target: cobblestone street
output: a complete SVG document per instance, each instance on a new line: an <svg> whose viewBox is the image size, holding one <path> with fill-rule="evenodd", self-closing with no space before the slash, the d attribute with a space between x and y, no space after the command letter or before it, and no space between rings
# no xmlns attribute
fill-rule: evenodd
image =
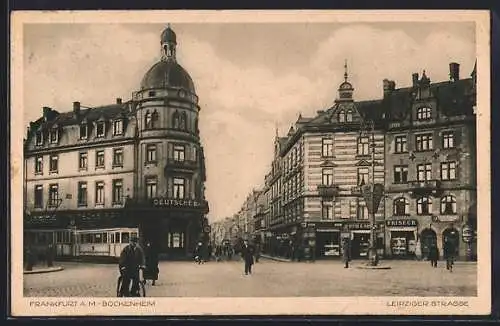
<svg viewBox="0 0 500 326"><path fill-rule="evenodd" d="M147 296L154 297L274 297L311 296L475 296L477 292L476 286L477 264L457 262L453 273L448 272L441 260L437 269L433 269L427 262L405 261L392 261L386 262L393 268L388 270L369 270L354 268L364 262L354 261L351 268L345 269L340 261L318 261L314 263L294 263L263 260L256 264L252 276L243 275L243 262L211 262L201 265L190 262L161 262L159 280L156 286L147 285ZM42 274L24 275L24 296L59 297L77 296L82 297L115 297L117 273L117 265L104 264L62 263L64 271Z"/></svg>

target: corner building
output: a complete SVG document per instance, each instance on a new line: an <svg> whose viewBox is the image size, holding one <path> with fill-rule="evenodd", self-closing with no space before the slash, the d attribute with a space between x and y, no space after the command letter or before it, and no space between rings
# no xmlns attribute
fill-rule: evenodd
<svg viewBox="0 0 500 326"><path fill-rule="evenodd" d="M200 108L193 81L185 69L177 63L176 52L177 41L175 32L169 27L162 32L160 42L162 53L161 60L152 66L142 79L139 90L125 104L118 98L116 104L80 110L80 103L75 102L73 112L61 113L49 108L44 108L44 116L31 124L25 142L25 230L33 230L31 242L39 241L36 230L97 229L107 227L126 227L137 228L141 241L155 243L163 258L175 259L190 256L198 240L208 241L208 222L205 216L208 212L208 204L204 195L205 172L204 153L200 138L198 125ZM78 255L79 239L72 239L73 255ZM45 242L58 243L55 235L46 234Z"/></svg>

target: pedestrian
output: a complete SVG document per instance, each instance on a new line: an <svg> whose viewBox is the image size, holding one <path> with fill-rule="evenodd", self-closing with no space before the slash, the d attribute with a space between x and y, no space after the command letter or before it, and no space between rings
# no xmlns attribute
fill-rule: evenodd
<svg viewBox="0 0 500 326"><path fill-rule="evenodd" d="M443 255L446 260L446 269L452 272L454 261L455 251L455 247L453 243L450 239L446 237L444 242L443 249Z"/></svg>
<svg viewBox="0 0 500 326"><path fill-rule="evenodd" d="M147 242L145 249L145 259L146 265L145 263L144 278L146 280L152 280L152 285L153 287L158 279L159 271L159 263L158 252L155 245L154 247L151 242Z"/></svg>
<svg viewBox="0 0 500 326"><path fill-rule="evenodd" d="M124 296L139 296L140 269L144 270L145 266L145 260L144 253L141 247L137 245L138 240L137 237L132 237L129 244L122 250L119 261L119 266L120 272L123 278L122 281L122 287L119 292ZM132 280L132 287L129 293L129 287Z"/></svg>
<svg viewBox="0 0 500 326"><path fill-rule="evenodd" d="M54 257L54 251L53 244L49 243L46 250L46 255L47 267L53 267Z"/></svg>
<svg viewBox="0 0 500 326"><path fill-rule="evenodd" d="M255 249L255 261L256 263L259 262L261 251L261 244L259 243L257 243Z"/></svg>
<svg viewBox="0 0 500 326"><path fill-rule="evenodd" d="M429 251L428 258L431 263L431 266L435 268L437 267L437 262L439 258L439 252L436 244L432 243L429 248Z"/></svg>
<svg viewBox="0 0 500 326"><path fill-rule="evenodd" d="M350 252L349 239L345 238L343 240L342 247L342 251L344 266L344 268L348 268L349 266L350 256Z"/></svg>
<svg viewBox="0 0 500 326"><path fill-rule="evenodd" d="M200 242L199 241L196 247L195 246L194 255L194 261L199 264L201 264L203 260L202 243Z"/></svg>
<svg viewBox="0 0 500 326"><path fill-rule="evenodd" d="M244 261L245 269L245 275L251 274L252 272L252 266L254 262L253 258L254 252L254 248L249 244L247 240L244 240L244 243L241 249L241 255Z"/></svg>

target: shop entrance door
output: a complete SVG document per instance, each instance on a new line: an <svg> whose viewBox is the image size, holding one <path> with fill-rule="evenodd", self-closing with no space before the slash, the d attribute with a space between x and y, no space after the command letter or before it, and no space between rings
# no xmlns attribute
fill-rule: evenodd
<svg viewBox="0 0 500 326"><path fill-rule="evenodd" d="M455 250L454 255L456 257L458 256L459 252L459 231L453 228L447 228L447 229L443 231L442 248L444 248L445 240L446 239L452 243Z"/></svg>
<svg viewBox="0 0 500 326"><path fill-rule="evenodd" d="M433 229L424 229L421 233L421 246L422 258L424 259L428 259L430 247L433 245L437 245L437 237L435 231L431 230Z"/></svg>
<svg viewBox="0 0 500 326"><path fill-rule="evenodd" d="M358 258L367 258L369 246L370 233L354 233L353 238L351 242L351 251L352 257L353 259Z"/></svg>

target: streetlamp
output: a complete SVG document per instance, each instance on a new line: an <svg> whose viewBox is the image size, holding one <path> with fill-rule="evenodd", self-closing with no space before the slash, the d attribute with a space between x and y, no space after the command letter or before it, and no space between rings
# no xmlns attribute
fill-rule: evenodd
<svg viewBox="0 0 500 326"><path fill-rule="evenodd" d="M368 266L377 266L379 261L377 250L377 234L376 213L377 211L384 192L384 188L383 184L375 183L375 146L376 148L375 139L375 124L373 120L367 121L367 126L361 128L361 134L363 135L367 132L371 132L371 140L368 142L371 149L371 180L367 185L363 185L361 190L367 206L368 211L370 215L370 238L368 255L369 261Z"/></svg>

